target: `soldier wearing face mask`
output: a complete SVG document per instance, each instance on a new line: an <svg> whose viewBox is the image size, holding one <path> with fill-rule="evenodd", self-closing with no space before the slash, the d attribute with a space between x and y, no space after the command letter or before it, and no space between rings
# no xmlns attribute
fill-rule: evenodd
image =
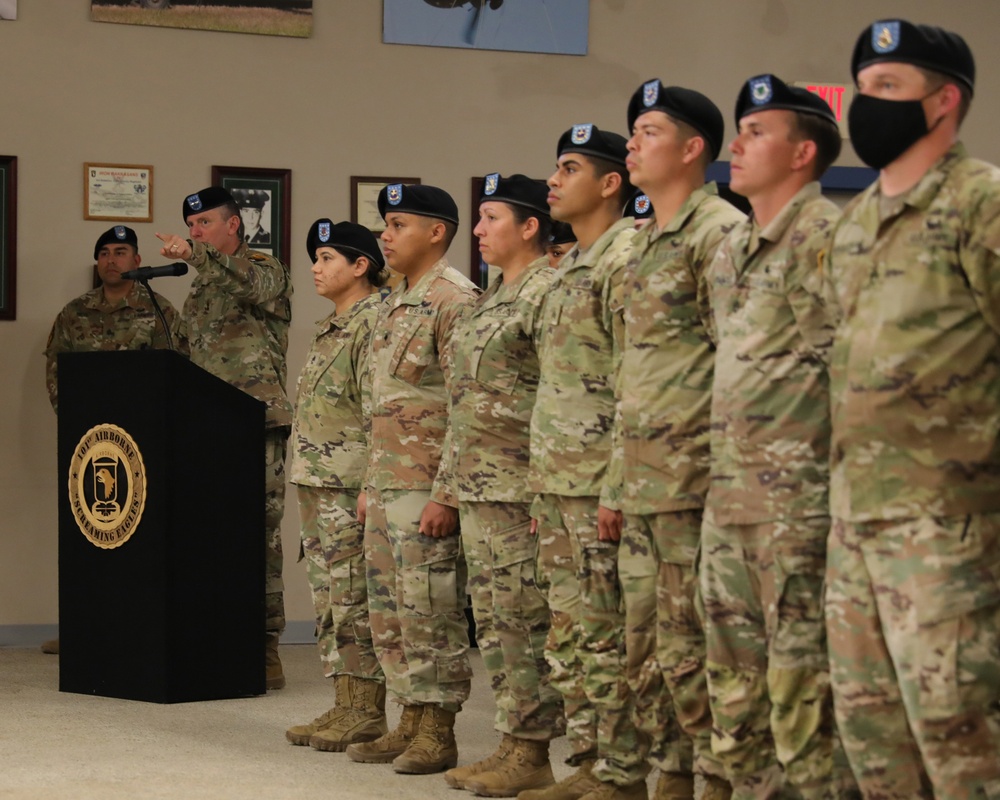
<svg viewBox="0 0 1000 800"><path fill-rule="evenodd" d="M832 429L830 501L833 527L828 546L826 614L836 715L847 754L864 796L890 799L989 796L1000 790L1000 528L1000 169L968 156L958 134L974 92L975 64L966 42L955 33L902 20L882 20L863 31L854 50L852 69L859 90L848 116L852 142L860 158L879 171L879 179L848 206L835 233L826 269L843 314L834 342L830 363Z"/></svg>

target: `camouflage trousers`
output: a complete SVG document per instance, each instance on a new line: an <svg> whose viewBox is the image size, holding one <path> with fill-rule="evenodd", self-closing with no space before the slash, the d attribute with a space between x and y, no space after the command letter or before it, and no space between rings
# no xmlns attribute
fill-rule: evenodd
<svg viewBox="0 0 1000 800"><path fill-rule="evenodd" d="M712 748L725 766L734 789L733 798L850 798L857 792L834 726L823 608L824 579L829 519L822 517L741 525L716 526L708 511L703 524L700 581L706 628L708 681L714 725Z"/></svg>
<svg viewBox="0 0 1000 800"><path fill-rule="evenodd" d="M581 758L599 756L593 772L603 781L624 785L642 780L648 773L648 741L634 725L631 712L631 694L625 674L626 664L624 641L625 617L617 570L618 542L598 540L597 497L571 497L549 494L537 495L530 512L538 521L538 567L540 580L547 583L551 625L546 645L546 657L551 667L550 681L562 694L572 754L568 763L577 763Z"/></svg>
<svg viewBox="0 0 1000 800"><path fill-rule="evenodd" d="M831 650L831 672L837 720L850 762L865 796L887 800L1000 798L1000 512L949 518L923 518L857 523L835 520L828 551L828 586L826 614Z"/></svg>
<svg viewBox="0 0 1000 800"><path fill-rule="evenodd" d="M283 597L283 560L281 536L281 524L284 513L285 499L285 457L289 428L269 428L265 435L265 520L266 554L265 560L266 580L265 597L266 631L279 633L285 630L285 615Z"/></svg>
<svg viewBox="0 0 1000 800"><path fill-rule="evenodd" d="M706 648L704 631L695 607L697 584L695 561L701 534L702 512L697 510L641 515L626 514L618 554L618 570L625 603L627 676L634 695L634 717L636 725L650 738L650 761L663 771L707 774L725 778L725 769L711 750L712 723L705 669Z"/></svg>
<svg viewBox="0 0 1000 800"><path fill-rule="evenodd" d="M562 735L565 729L561 696L548 682L549 670L544 648L549 629L549 611L545 598L535 582L535 559L538 539L531 534L528 504L493 502L461 502L459 507L464 551L468 567L468 588L476 623L476 638L483 662L489 674L497 708L495 729L519 738L547 741Z"/></svg>
<svg viewBox="0 0 1000 800"><path fill-rule="evenodd" d="M380 490L369 488L367 495L367 517L364 539L370 623L376 655L385 675L387 689L404 705L437 704L449 711L458 711L469 695L472 675L468 652L468 624L465 616L466 598L466 571L459 533L437 539L418 533L421 513L430 499L430 491Z"/></svg>
<svg viewBox="0 0 1000 800"><path fill-rule="evenodd" d="M298 486L297 491L301 525L301 537L316 618L317 642L325 677L345 674L382 680L382 674L374 651L368 615L366 568L364 556L364 529L356 517L358 490L308 486Z"/></svg>

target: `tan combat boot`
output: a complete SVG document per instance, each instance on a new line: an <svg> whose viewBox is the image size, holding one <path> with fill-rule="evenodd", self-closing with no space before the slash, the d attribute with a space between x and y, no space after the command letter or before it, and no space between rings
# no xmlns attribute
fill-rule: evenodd
<svg viewBox="0 0 1000 800"><path fill-rule="evenodd" d="M705 778L705 787L702 796L702 800L730 800L733 790L731 784L725 779L714 776L708 775Z"/></svg>
<svg viewBox="0 0 1000 800"><path fill-rule="evenodd" d="M470 778L480 773L487 772L496 767L510 751L513 745L513 737L505 733L496 751L486 758L474 763L448 770L444 776L445 781L453 788L461 789L465 788L465 782Z"/></svg>
<svg viewBox="0 0 1000 800"><path fill-rule="evenodd" d="M596 759L586 759L580 762L576 772L559 782L545 788L522 791L517 796L519 800L578 800L591 790L600 788L602 783L591 773Z"/></svg>
<svg viewBox="0 0 1000 800"><path fill-rule="evenodd" d="M351 744L375 740L387 733L387 723L385 715L385 687L383 683L347 675L340 675L335 678L337 701L340 713L331 718L328 723L314 733L307 742L316 750L342 752Z"/></svg>
<svg viewBox="0 0 1000 800"><path fill-rule="evenodd" d="M654 800L693 800L695 791L695 784L694 777L691 773L661 771L655 789Z"/></svg>
<svg viewBox="0 0 1000 800"><path fill-rule="evenodd" d="M434 704L423 705L423 711L417 733L409 747L393 761L393 768L397 773L412 774L426 774L443 771L456 766L458 755L454 734L455 712L446 711L441 706Z"/></svg>
<svg viewBox="0 0 1000 800"><path fill-rule="evenodd" d="M353 761L365 763L389 763L406 750L417 734L418 729L425 706L424 705L403 706L399 723L395 729L369 742L360 742L349 745L346 750L347 756Z"/></svg>
<svg viewBox="0 0 1000 800"><path fill-rule="evenodd" d="M281 689L287 684L283 674L282 665L278 653L278 646L280 638L280 634L276 632L267 632L266 637L266 689Z"/></svg>
<svg viewBox="0 0 1000 800"><path fill-rule="evenodd" d="M512 748L492 770L482 772L465 781L465 788L477 795L491 797L515 797L521 791L546 787L555 783L549 760L549 742L514 738Z"/></svg>
<svg viewBox="0 0 1000 800"><path fill-rule="evenodd" d="M645 780L625 786L617 785L611 782L601 782L599 787L589 791L579 800L648 800L648 792Z"/></svg>

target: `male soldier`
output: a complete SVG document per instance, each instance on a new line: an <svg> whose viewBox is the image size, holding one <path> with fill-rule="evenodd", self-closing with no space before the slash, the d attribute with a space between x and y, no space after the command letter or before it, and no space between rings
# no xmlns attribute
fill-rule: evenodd
<svg viewBox="0 0 1000 800"><path fill-rule="evenodd" d="M377 206L387 225L382 237L387 265L404 277L382 305L372 339L370 365L372 385L371 440L366 488L359 510L366 504L365 556L367 561L370 622L376 653L386 678L386 688L404 706L398 727L372 742L351 744L346 751L353 761L392 764L399 773L432 773L455 767L458 758L453 730L456 714L469 695L471 680L465 612L465 584L452 476L438 470L445 443L451 374L450 340L454 325L475 298L475 286L449 265L445 255L458 227L458 210L450 194L434 186L394 184L381 189Z"/></svg>
<svg viewBox="0 0 1000 800"><path fill-rule="evenodd" d="M1000 797L1000 379L1000 170L968 156L957 135L973 94L975 61L963 37L939 28L894 20L876 22L859 36L850 65L859 89L849 112L850 139L862 160L880 171L878 181L852 201L834 235L828 270L843 314L833 345L830 369L832 427L830 504L834 521L829 543L826 610L836 715L847 754L864 795L887 799Z"/></svg>
<svg viewBox="0 0 1000 800"><path fill-rule="evenodd" d="M651 759L661 769L656 798L692 798L695 772L705 777L707 798L728 798L730 791L723 767L711 752L711 721L705 672L705 636L694 610L695 562L707 483L708 450L707 429L714 356L708 333L704 271L723 238L743 217L704 180L707 167L719 154L724 132L723 114L701 93L651 80L639 86L628 106L629 139L627 164L631 181L644 190L655 217L637 235L624 279L625 326L616 421L616 445L611 498L625 515L602 508L602 521L621 542L618 565L626 608L626 647L629 679L636 696L637 722L652 740ZM675 719L682 733L668 731Z"/></svg>
<svg viewBox="0 0 1000 800"><path fill-rule="evenodd" d="M198 272L182 311L179 332L180 343L190 351L191 361L266 404L265 460L266 478L266 686L271 689L281 689L285 683L277 647L285 622L284 616L280 528L284 507L284 469L285 449L292 418L292 409L285 392L287 343L290 320L292 285L287 267L274 258L250 249L243 240L239 208L225 188L215 186L186 197L181 208L191 238L156 233L163 244L160 254L171 259L182 258Z"/></svg>
<svg viewBox="0 0 1000 800"><path fill-rule="evenodd" d="M141 264L136 233L128 226L118 225L104 232L94 246L94 257L102 285L69 302L55 318L46 347L46 384L53 409L57 411L57 355L62 352L79 352L144 349L148 348L165 349L168 345L167 336L146 293L132 280L122 278L121 273L137 269ZM165 297L153 292L170 329L175 328L177 315L173 306ZM59 653L59 640L55 639L42 643L43 652L55 654Z"/></svg>
<svg viewBox="0 0 1000 800"><path fill-rule="evenodd" d="M701 583L706 625L708 678L714 724L713 750L726 766L736 797L772 798L788 791L809 799L849 797L854 785L844 762L834 769L835 737L823 616L823 584L829 519L827 499L829 436L827 358L835 325L835 310L823 298L822 258L840 211L821 195L818 180L839 154L841 138L830 106L816 95L765 73L743 84L736 103L737 136L731 144L731 189L749 200L753 213L726 238L707 271L717 353L711 401L711 465L702 536Z"/></svg>
<svg viewBox="0 0 1000 800"><path fill-rule="evenodd" d="M554 219L571 224L578 244L563 258L545 302L539 355L540 379L531 421L529 487L537 493L531 511L539 537L538 562L540 575L548 582L551 625L545 651L552 669L550 681L562 693L571 753L568 763L578 768L570 777L548 788L524 791L518 796L527 800L556 800L604 796L605 780L613 791L617 784L645 793L646 755L630 718L621 631L624 625L616 564L618 542L598 532L598 504L611 454L611 430L614 413L615 329L621 327L621 272L631 251L633 220L620 214L632 190L625 171L626 141L622 136L585 124L572 126L557 142L557 169L549 179L548 203Z"/></svg>
<svg viewBox="0 0 1000 800"><path fill-rule="evenodd" d="M244 228L243 241L252 246L258 245L271 246L271 235L269 231L262 227L262 211L269 198L266 191L253 189L234 189L232 194L239 207Z"/></svg>

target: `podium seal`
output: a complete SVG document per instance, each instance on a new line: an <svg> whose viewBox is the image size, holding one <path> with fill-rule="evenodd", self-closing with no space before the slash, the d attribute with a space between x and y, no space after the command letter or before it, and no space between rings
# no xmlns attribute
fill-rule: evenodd
<svg viewBox="0 0 1000 800"><path fill-rule="evenodd" d="M130 435L122 428L112 424L101 424L87 431L76 446L70 463L68 487L72 513L82 533L94 545L103 549L112 549L121 546L131 537L139 523L144 509L146 497L146 473L140 450Z"/></svg>

